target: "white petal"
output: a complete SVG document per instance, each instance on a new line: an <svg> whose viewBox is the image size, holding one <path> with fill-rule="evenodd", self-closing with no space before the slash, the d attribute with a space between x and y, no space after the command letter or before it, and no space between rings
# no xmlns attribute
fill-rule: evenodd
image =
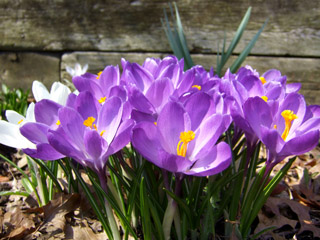
<svg viewBox="0 0 320 240"><path fill-rule="evenodd" d="M50 99L50 95L46 87L40 82L36 80L36 81L33 82L32 86L32 90L34 97L37 102L43 99Z"/></svg>
<svg viewBox="0 0 320 240"><path fill-rule="evenodd" d="M33 102L29 104L26 115L26 121L29 122L33 122L37 121L35 119L34 108L35 110L35 105Z"/></svg>
<svg viewBox="0 0 320 240"><path fill-rule="evenodd" d="M11 123L14 124L19 125L17 124L23 123L21 122L25 120L25 117L18 113L12 110L8 110L5 112L7 120Z"/></svg>
<svg viewBox="0 0 320 240"><path fill-rule="evenodd" d="M63 84L59 82L54 82L51 89L50 95L50 99L62 105L65 105L67 100L68 96L71 92L69 88Z"/></svg>
<svg viewBox="0 0 320 240"><path fill-rule="evenodd" d="M35 149L36 147L35 145L23 136L21 134L19 128L21 126L1 120L0 121L0 143L7 146L17 148L31 148Z"/></svg>

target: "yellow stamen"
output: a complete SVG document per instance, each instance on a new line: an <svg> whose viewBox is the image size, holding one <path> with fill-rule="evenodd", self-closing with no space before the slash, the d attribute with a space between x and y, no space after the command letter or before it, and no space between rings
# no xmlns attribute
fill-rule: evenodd
<svg viewBox="0 0 320 240"><path fill-rule="evenodd" d="M187 144L195 138L195 133L191 130L187 132L181 132L180 135L180 140L177 146L177 155L184 157L186 156L187 148Z"/></svg>
<svg viewBox="0 0 320 240"><path fill-rule="evenodd" d="M293 120L298 118L299 117L292 112L294 111L288 110L284 110L281 114L282 118L283 117L285 121L285 128L283 132L281 137L282 137L283 140L287 140L286 139L289 133L292 123Z"/></svg>
<svg viewBox="0 0 320 240"><path fill-rule="evenodd" d="M201 90L201 86L199 85L193 85L192 88L196 88L200 91Z"/></svg>
<svg viewBox="0 0 320 240"><path fill-rule="evenodd" d="M88 127L92 128L92 125L95 120L96 119L92 117L88 117L83 123L86 127Z"/></svg>
<svg viewBox="0 0 320 240"><path fill-rule="evenodd" d="M157 126L157 122L153 122L155 123L153 124Z"/></svg>
<svg viewBox="0 0 320 240"><path fill-rule="evenodd" d="M22 119L17 123L20 124L23 122L23 119Z"/></svg>
<svg viewBox="0 0 320 240"><path fill-rule="evenodd" d="M273 125L275 126L272 128L277 129L277 125Z"/></svg>
<svg viewBox="0 0 320 240"><path fill-rule="evenodd" d="M106 97L102 97L98 100L100 104L104 103L106 99Z"/></svg>
<svg viewBox="0 0 320 240"><path fill-rule="evenodd" d="M61 124L60 120L57 120L56 125L60 125Z"/></svg>
<svg viewBox="0 0 320 240"><path fill-rule="evenodd" d="M266 79L264 77L260 77L260 79L263 85L264 84L266 83Z"/></svg>
<svg viewBox="0 0 320 240"><path fill-rule="evenodd" d="M102 71L100 71L97 75L96 79L99 79L102 73Z"/></svg>
<svg viewBox="0 0 320 240"><path fill-rule="evenodd" d="M266 103L268 101L268 97L267 96L263 96L261 97Z"/></svg>
<svg viewBox="0 0 320 240"><path fill-rule="evenodd" d="M102 136L104 134L105 130L103 130L102 132L101 130L100 136Z"/></svg>

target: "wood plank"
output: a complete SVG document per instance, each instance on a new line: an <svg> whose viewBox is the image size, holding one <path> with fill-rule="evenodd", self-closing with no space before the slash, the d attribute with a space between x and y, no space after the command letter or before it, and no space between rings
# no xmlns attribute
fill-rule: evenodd
<svg viewBox="0 0 320 240"><path fill-rule="evenodd" d="M246 60L243 66L247 64L251 66L261 74L266 71L273 68L280 70L282 74L287 76L288 82L301 82L302 86L301 93L304 94L306 99L309 104L320 104L320 58L299 58L271 57L261 57L249 56ZM164 54L153 53L112 53L90 52L76 52L62 55L61 68L61 78L71 80L70 76L65 72L66 65L73 66L77 61L83 65L87 63L89 64L89 72L96 73L104 69L105 65L120 65L121 58L142 64L146 57L164 57ZM208 70L211 66L216 67L216 55L210 54L205 55L201 54L194 54L192 57L195 63L203 66ZM230 63L235 60L236 57L232 57ZM226 66L231 66L228 62Z"/></svg>
<svg viewBox="0 0 320 240"><path fill-rule="evenodd" d="M17 53L11 52L6 53L0 53L0 84L4 83L11 88L21 88L25 90L30 89L34 80L38 80L42 82L49 88L54 81L60 81L60 76L59 72L60 68L60 54L47 54L24 52Z"/></svg>
<svg viewBox="0 0 320 240"><path fill-rule="evenodd" d="M121 51L166 52L170 51L160 20L163 16L163 8L168 9L168 0L125 0L121 1L111 0L100 1L56 0L49 1L39 0L21 0L17 1L4 0L0 2L0 50L26 50L71 51L78 50ZM242 40L236 50L238 54L262 25L265 20L269 17L269 22L259 41L252 51L253 54L266 55L320 56L320 1L280 0L257 1L237 0L193 0L179 0L178 5L182 21L184 25L189 46L193 53L216 53L219 42L221 46L225 32L229 43L248 7L252 5L252 16Z"/></svg>

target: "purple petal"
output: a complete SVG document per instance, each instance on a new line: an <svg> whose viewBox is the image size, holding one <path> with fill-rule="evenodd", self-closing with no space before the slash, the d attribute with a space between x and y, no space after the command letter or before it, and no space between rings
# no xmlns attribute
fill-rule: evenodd
<svg viewBox="0 0 320 240"><path fill-rule="evenodd" d="M130 92L129 99L130 102L133 107L142 112L144 112L148 114L152 114L156 112L155 111L154 108L150 102L145 96L144 94L137 89L133 88Z"/></svg>
<svg viewBox="0 0 320 240"><path fill-rule="evenodd" d="M88 117L92 117L97 118L97 114L98 102L89 91L85 91L80 93L79 94L77 97L75 107L76 105L76 109L85 121Z"/></svg>
<svg viewBox="0 0 320 240"><path fill-rule="evenodd" d="M190 145L188 149L188 150L192 151L192 156L189 157L193 159L201 158L201 156L206 155L208 151L211 147L215 145L216 142L222 134L222 133L226 131L226 127L224 123L224 119L222 115L218 114L212 116L204 121L196 131L195 134L196 135L194 140L188 144Z"/></svg>
<svg viewBox="0 0 320 240"><path fill-rule="evenodd" d="M194 94L190 97L189 96L188 100L184 103L185 109L188 113L191 119L191 129L194 131L199 125L200 124L207 113L209 109L210 105L210 96L202 92L199 92Z"/></svg>
<svg viewBox="0 0 320 240"><path fill-rule="evenodd" d="M85 161L86 157L84 154L84 148L82 149L78 148L78 147L65 133L61 127L60 127L56 130L49 130L48 137L49 142L52 147L62 154L63 154L76 160L80 163L85 165L86 167L86 164L84 164L84 159Z"/></svg>
<svg viewBox="0 0 320 240"><path fill-rule="evenodd" d="M256 98L249 98L245 103L243 107L244 115L249 124L258 137L260 137L260 130L261 126L265 126L270 129L273 120L272 115L270 109L268 105L264 100L259 97L254 97Z"/></svg>
<svg viewBox="0 0 320 240"><path fill-rule="evenodd" d="M173 86L171 81L167 78L163 78L157 80L152 83L145 96L150 102L159 114L159 112L162 109L163 105L167 103L169 97L173 92Z"/></svg>
<svg viewBox="0 0 320 240"><path fill-rule="evenodd" d="M97 99L101 99L99 98L104 97L100 87L96 82L97 81L96 77L97 76L87 73L81 76L77 76L73 78L73 82L75 86L79 92L88 91L92 93Z"/></svg>
<svg viewBox="0 0 320 240"><path fill-rule="evenodd" d="M160 162L159 161L159 156L158 152L161 147L159 140L159 138L157 128L153 123L147 122L142 122L138 124L133 128L132 132L131 141L133 145L142 156L151 162L158 166L162 163Z"/></svg>
<svg viewBox="0 0 320 240"><path fill-rule="evenodd" d="M232 158L231 150L229 145L224 142L220 143L214 147L212 149L205 157L198 160L197 159L196 163L192 166L193 167L184 173L188 175L201 176L208 176L216 174L221 172L227 168L230 165Z"/></svg>
<svg viewBox="0 0 320 240"><path fill-rule="evenodd" d="M85 132L84 138L84 142L85 148L87 152L93 160L98 159L100 156L102 152L102 147L104 144L103 142L104 140L99 134L96 130L87 129ZM107 146L106 142L105 145Z"/></svg>
<svg viewBox="0 0 320 240"><path fill-rule="evenodd" d="M35 104L35 117L37 122L47 124L45 125L51 126L55 126L58 119L58 110L63 106L61 105L48 99L45 99L38 102Z"/></svg>
<svg viewBox="0 0 320 240"><path fill-rule="evenodd" d="M132 83L137 86L140 91L144 92L148 89L151 84L153 80L153 76L147 70L142 68L142 67L135 63L127 63L126 66L126 68L123 73L125 77L127 82Z"/></svg>
<svg viewBox="0 0 320 240"><path fill-rule="evenodd" d="M159 153L161 164L158 165L158 166L167 170L167 171L174 172L180 172L184 173L187 169L189 169L193 162L184 157L178 156L174 154L167 153L167 152L161 149L159 152Z"/></svg>
<svg viewBox="0 0 320 240"><path fill-rule="evenodd" d="M66 156L56 151L50 144L46 143L41 143L37 144L37 149L23 149L24 152L28 155L34 158L38 158L44 160L55 160L60 159L65 157Z"/></svg>
<svg viewBox="0 0 320 240"><path fill-rule="evenodd" d="M157 124L160 134L159 138L162 146L168 153L175 154L177 153L177 145L180 140L179 138L181 132L187 131L191 130L190 118L182 106L176 102L170 102L166 104L159 115Z"/></svg>
<svg viewBox="0 0 320 240"><path fill-rule="evenodd" d="M283 148L279 153L279 155L284 157L292 155L298 155L302 154L311 150L317 146L319 142L319 130L314 130L316 131L311 131L307 133L294 138L285 143L284 147Z"/></svg>
<svg viewBox="0 0 320 240"><path fill-rule="evenodd" d="M78 112L77 113L74 109L67 107L65 107L60 109L59 114L59 118L61 123L61 127L62 127L65 133L71 140L79 149L84 149L84 143L83 141L84 133L86 126L83 124L84 120Z"/></svg>
<svg viewBox="0 0 320 240"><path fill-rule="evenodd" d="M265 127L262 126L260 131L261 133L261 141L265 144L267 149L273 153L276 153L280 151L285 143L278 132L274 129L269 129Z"/></svg>
<svg viewBox="0 0 320 240"><path fill-rule="evenodd" d="M40 123L34 123L28 122L30 123L25 123L20 129L21 134L33 143L35 144L44 143L48 143L47 134L49 128L47 125Z"/></svg>
<svg viewBox="0 0 320 240"><path fill-rule="evenodd" d="M98 80L98 81L103 92L104 96L109 96L109 91L112 86L119 85L120 81L120 75L119 68L117 65L116 67L112 66L107 66L103 71L100 76Z"/></svg>
<svg viewBox="0 0 320 240"><path fill-rule="evenodd" d="M291 84L287 84L286 87L286 93L291 93L298 92L301 88L301 83L289 83Z"/></svg>
<svg viewBox="0 0 320 240"><path fill-rule="evenodd" d="M119 127L122 116L123 111L123 107L121 99L117 97L111 97L104 103L99 113L97 127L100 134L102 131L106 131L103 135L103 137L107 142L109 144L111 143Z"/></svg>
<svg viewBox="0 0 320 240"><path fill-rule="evenodd" d="M109 147L107 154L108 156L113 154L117 152L127 145L130 141L131 132L133 125L134 127L134 121L131 119L125 120L127 121L122 122L112 142Z"/></svg>
<svg viewBox="0 0 320 240"><path fill-rule="evenodd" d="M276 123L278 131L282 133L285 127L285 122L282 116L281 115L282 111L287 110L292 110L294 114L295 114L299 117L293 121L292 124L288 138L289 136L290 138L290 133L294 132L297 127L301 125L302 121L303 121L306 110L306 104L303 96L299 94L295 93L292 93L287 95L287 96L284 100L279 109L279 113L278 120Z"/></svg>

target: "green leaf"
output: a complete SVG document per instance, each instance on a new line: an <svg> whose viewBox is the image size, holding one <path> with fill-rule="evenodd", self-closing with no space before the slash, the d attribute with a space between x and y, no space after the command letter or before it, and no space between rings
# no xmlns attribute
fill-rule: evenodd
<svg viewBox="0 0 320 240"><path fill-rule="evenodd" d="M241 53L235 61L230 68L230 70L232 73L236 72L236 70L240 67L242 63L248 55L249 54L251 50L254 46L260 35L266 25L268 21L268 18L263 25L250 42Z"/></svg>
<svg viewBox="0 0 320 240"><path fill-rule="evenodd" d="M169 2L169 4L171 15L174 20L175 17L175 22L173 25L173 30L171 29L167 14L165 10L164 11L164 15L165 23L161 18L161 22L168 39L170 46L173 51L175 56L179 59L184 58L184 62L185 64L184 69L186 70L194 66L194 64L189 51L186 39L182 25L177 5L174 2L175 13L174 15L173 10L171 5Z"/></svg>
<svg viewBox="0 0 320 240"><path fill-rule="evenodd" d="M127 219L123 214L117 203L114 198L110 193L107 194L95 180L89 174L89 177L91 181L93 184L94 188L104 196L110 204L117 215L120 219L125 225L134 238L137 239L137 237L135 233L131 227L130 223Z"/></svg>
<svg viewBox="0 0 320 240"><path fill-rule="evenodd" d="M82 178L80 174L76 168L74 167L72 163L70 163L70 165L78 180L88 199L91 205L91 206L96 214L104 229L109 238L113 239L113 235L109 225L108 226L108 221L107 223L106 218L101 210L100 206L97 203L94 196L93 195L90 191L89 188L85 182Z"/></svg>
<svg viewBox="0 0 320 240"><path fill-rule="evenodd" d="M0 196L4 196L17 195L28 197L30 194L31 193L19 191L0 191Z"/></svg>
<svg viewBox="0 0 320 240"><path fill-rule="evenodd" d="M229 46L226 53L224 53L225 42L226 36L224 39L224 45L221 60L220 65L219 65L217 70L219 74L221 74L220 73L226 62L227 62L233 51L236 47L243 34L244 31L250 18L251 12L251 7L249 7L238 28L236 33Z"/></svg>
<svg viewBox="0 0 320 240"><path fill-rule="evenodd" d="M63 192L63 190L55 175L42 160L33 158L33 162L34 160L47 175L48 175L55 185L60 192ZM28 158L30 158L29 155Z"/></svg>
<svg viewBox="0 0 320 240"><path fill-rule="evenodd" d="M148 201L148 197L146 193L144 181L144 180L143 176L140 183L140 204L141 218L144 236L145 239L152 239L151 236L151 222L149 208Z"/></svg>

